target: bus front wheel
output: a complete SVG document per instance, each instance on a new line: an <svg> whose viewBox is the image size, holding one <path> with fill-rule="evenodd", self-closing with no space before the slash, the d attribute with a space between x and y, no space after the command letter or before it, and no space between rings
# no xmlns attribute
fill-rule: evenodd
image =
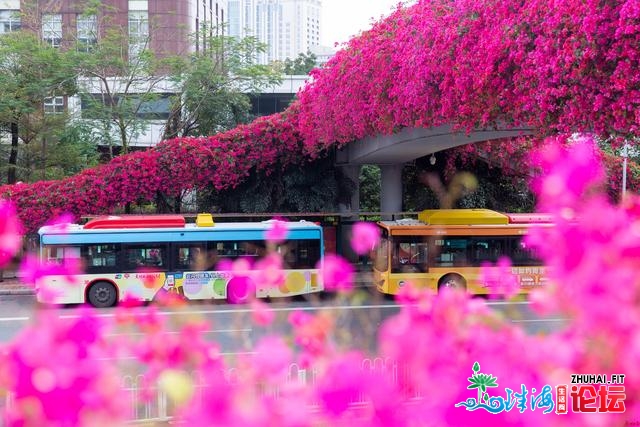
<svg viewBox="0 0 640 427"><path fill-rule="evenodd" d="M445 288L456 290L465 291L466 289L466 283L465 279L461 276L457 274L446 274L440 281L438 285L438 291Z"/></svg>
<svg viewBox="0 0 640 427"><path fill-rule="evenodd" d="M95 282L89 289L87 293L87 300L93 307L102 308L110 307L116 304L117 296L117 291L114 285L108 282Z"/></svg>

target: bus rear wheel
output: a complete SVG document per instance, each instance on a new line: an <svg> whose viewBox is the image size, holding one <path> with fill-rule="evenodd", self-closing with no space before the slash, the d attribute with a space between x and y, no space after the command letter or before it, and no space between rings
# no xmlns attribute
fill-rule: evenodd
<svg viewBox="0 0 640 427"><path fill-rule="evenodd" d="M438 284L438 292L445 288L456 290L465 291L466 289L466 280L461 276L457 274L447 274L442 278Z"/></svg>
<svg viewBox="0 0 640 427"><path fill-rule="evenodd" d="M117 300L117 291L114 285L108 282L96 282L87 290L87 300L93 307L102 308L110 307L114 306Z"/></svg>

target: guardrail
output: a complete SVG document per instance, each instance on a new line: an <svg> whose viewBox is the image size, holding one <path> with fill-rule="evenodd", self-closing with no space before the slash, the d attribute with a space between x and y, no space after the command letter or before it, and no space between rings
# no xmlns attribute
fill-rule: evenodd
<svg viewBox="0 0 640 427"><path fill-rule="evenodd" d="M166 393L154 383L149 384L145 376L141 375L127 375L122 378L122 393L120 397L127 400L129 420L131 424L147 424L164 423L170 421L174 417L175 408ZM400 375L409 375L407 371L399 369L397 363L389 359L377 358L365 358L362 362L362 369L369 372L384 375L395 384L401 379ZM294 363L289 366L284 385L296 384L302 386L314 386L319 378L319 371L315 369L305 369ZM194 387L194 395L190 404L195 406L204 404L204 392L208 386L196 371L192 375ZM14 403L12 393L7 393L6 398L0 401L0 426L4 425L4 412L6 408L10 408ZM236 368L230 368L224 372L226 379L232 384L238 381L239 373ZM281 390L277 387L263 388L261 392L274 398L279 398ZM368 404L367 397L361 394L348 403L353 406L363 406ZM313 402L310 411L316 409L319 403ZM418 400L421 395L417 394L413 397Z"/></svg>

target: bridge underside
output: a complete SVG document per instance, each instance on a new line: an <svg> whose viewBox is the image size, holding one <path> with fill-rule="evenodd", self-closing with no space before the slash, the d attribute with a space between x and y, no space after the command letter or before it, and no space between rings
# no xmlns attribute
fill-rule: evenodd
<svg viewBox="0 0 640 427"><path fill-rule="evenodd" d="M532 133L530 129L486 129L476 130L468 134L463 132L454 132L449 124L438 127L425 129L421 128L406 128L394 135L381 135L374 137L367 137L349 144L344 148L338 151L337 158L337 165L353 165L374 164L379 165L402 164L433 153L466 144L518 136Z"/></svg>
<svg viewBox="0 0 640 427"><path fill-rule="evenodd" d="M418 158L447 149L467 144L531 134L531 129L479 129L470 133L458 132L453 131L450 125L431 128L406 128L394 135L381 135L374 137L369 137L350 143L337 152L336 164L343 167L344 172L357 184L359 183L360 166L364 164L374 164L381 166L381 211L389 213L402 211L402 184L401 175L403 164ZM340 206L346 214L356 214L359 210L359 192L357 189L351 200L350 206Z"/></svg>

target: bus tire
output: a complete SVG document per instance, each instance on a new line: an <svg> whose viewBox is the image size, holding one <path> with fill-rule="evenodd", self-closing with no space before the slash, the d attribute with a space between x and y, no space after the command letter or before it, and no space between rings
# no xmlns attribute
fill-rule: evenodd
<svg viewBox="0 0 640 427"><path fill-rule="evenodd" d="M438 284L438 289L439 293L442 289L446 288L455 290L466 291L466 287L467 285L466 281L463 277L458 274L451 273L447 274L441 278Z"/></svg>
<svg viewBox="0 0 640 427"><path fill-rule="evenodd" d="M93 284L88 288L86 298L90 305L97 308L105 308L114 306L117 301L117 288L112 284L105 281L101 281Z"/></svg>

